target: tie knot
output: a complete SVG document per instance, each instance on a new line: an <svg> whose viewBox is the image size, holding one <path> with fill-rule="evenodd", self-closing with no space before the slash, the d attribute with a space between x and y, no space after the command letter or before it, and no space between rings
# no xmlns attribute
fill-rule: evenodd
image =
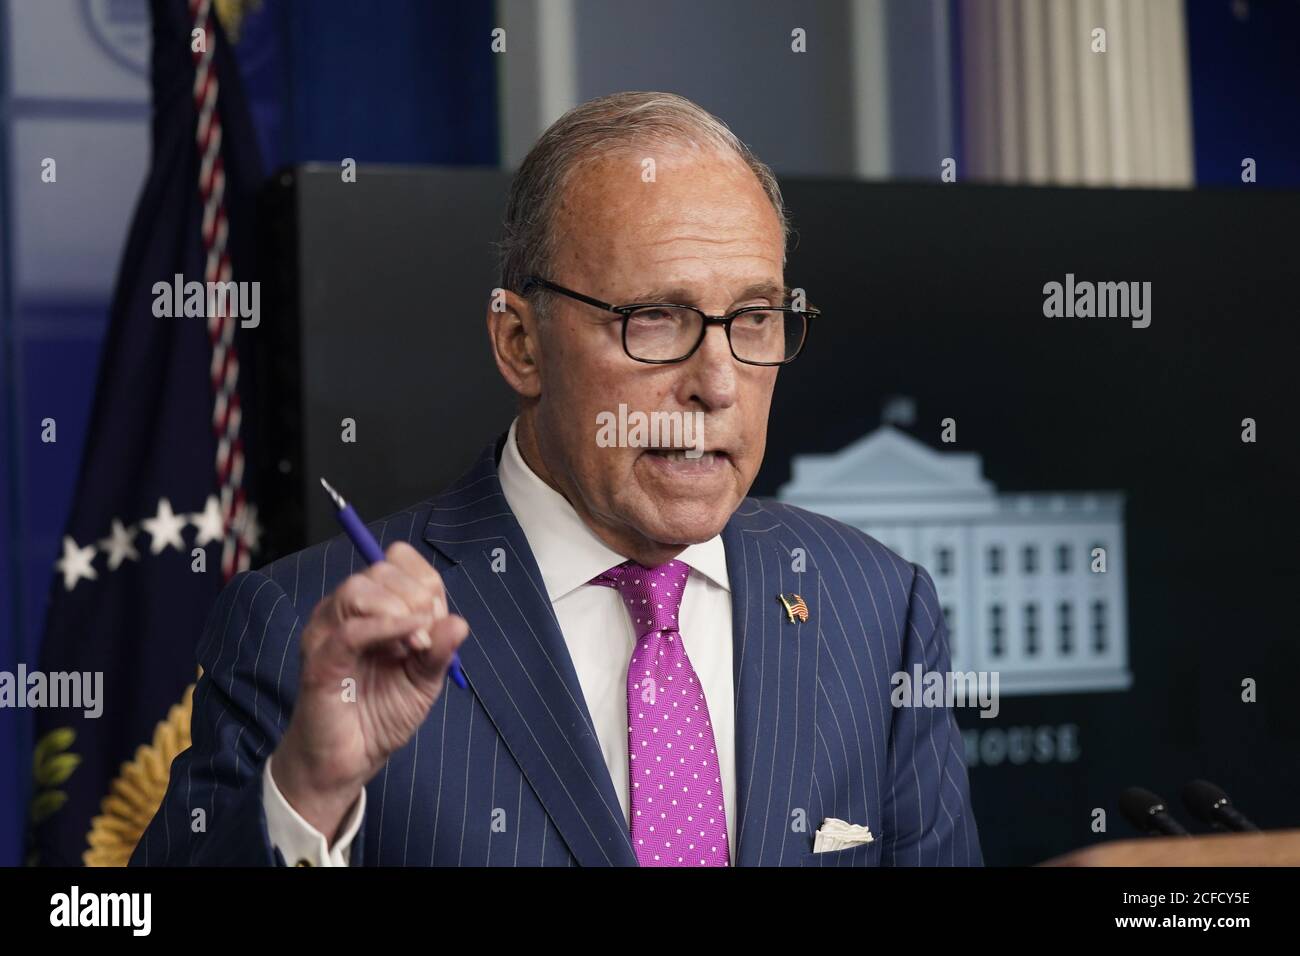
<svg viewBox="0 0 1300 956"><path fill-rule="evenodd" d="M679 630L678 614L690 568L685 563L674 560L658 566L648 568L629 560L597 576L591 583L612 587L620 594L630 614L638 637L654 631Z"/></svg>

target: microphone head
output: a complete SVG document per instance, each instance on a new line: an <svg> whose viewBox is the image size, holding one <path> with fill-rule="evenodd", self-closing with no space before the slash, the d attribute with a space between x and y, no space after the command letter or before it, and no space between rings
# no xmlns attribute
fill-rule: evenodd
<svg viewBox="0 0 1300 956"><path fill-rule="evenodd" d="M1216 811L1221 807L1230 805L1230 801L1225 791L1209 781L1198 779L1187 782L1182 792L1182 798L1186 807L1196 818L1208 824L1216 824Z"/></svg>
<svg viewBox="0 0 1300 956"><path fill-rule="evenodd" d="M1136 828L1144 832L1151 828L1151 817L1164 811L1166 807L1163 799L1149 790L1138 787L1128 787L1121 793L1119 803L1121 811L1127 820Z"/></svg>

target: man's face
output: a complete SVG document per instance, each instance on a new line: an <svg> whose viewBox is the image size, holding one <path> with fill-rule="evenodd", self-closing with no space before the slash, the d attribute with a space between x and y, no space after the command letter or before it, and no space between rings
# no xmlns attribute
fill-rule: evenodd
<svg viewBox="0 0 1300 956"><path fill-rule="evenodd" d="M537 326L539 392L535 404L525 406L539 459L529 463L564 495L603 541L644 563L659 562L719 533L751 486L763 458L768 416L778 368L741 364L733 358L722 326L711 326L698 350L684 362L658 366L634 361L623 351L619 316L552 293L547 318ZM556 221L559 254L550 281L615 305L653 300L695 306L714 316L748 305L782 304L784 244L778 216L753 173L737 158L722 153L650 148L615 152L579 170L569 182ZM683 413L703 426L701 457L672 456L643 447L601 447L597 440L599 415L618 415L620 403L633 412ZM655 182L643 182L643 159L655 159ZM530 441L521 437L527 458Z"/></svg>

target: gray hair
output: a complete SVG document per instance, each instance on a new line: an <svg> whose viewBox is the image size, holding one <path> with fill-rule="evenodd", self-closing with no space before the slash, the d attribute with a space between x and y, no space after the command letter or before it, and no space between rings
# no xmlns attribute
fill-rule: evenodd
<svg viewBox="0 0 1300 956"><path fill-rule="evenodd" d="M753 172L773 206L781 226L783 243L788 241L790 226L777 180L772 171L718 118L683 96L661 92L622 92L601 97L571 108L542 134L525 158L512 181L506 205L503 241L498 244L501 288L520 292L526 275L549 277L556 250L554 215L570 177L581 166L615 149L636 145L684 145L700 149L716 149L736 155Z"/></svg>

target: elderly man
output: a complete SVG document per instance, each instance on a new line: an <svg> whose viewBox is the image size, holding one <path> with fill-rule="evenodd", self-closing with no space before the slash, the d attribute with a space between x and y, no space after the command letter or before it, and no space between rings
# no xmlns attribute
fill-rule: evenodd
<svg viewBox="0 0 1300 956"><path fill-rule="evenodd" d="M981 865L958 729L948 708L891 706L892 675L950 668L945 627L930 576L854 528L799 509L746 497L762 460L777 371L802 351L815 311L784 280L787 222L775 177L720 121L684 98L662 93L620 93L576 107L544 133L517 172L508 202L501 282L486 316L496 366L518 397L518 417L451 489L371 526L388 559L361 571L349 540L338 537L231 580L212 612L198 651L204 672L193 701L193 747L174 761L167 797L136 851L133 863L345 865ZM698 429L601 429L613 414L697 423ZM445 680L457 650L468 687Z"/></svg>

